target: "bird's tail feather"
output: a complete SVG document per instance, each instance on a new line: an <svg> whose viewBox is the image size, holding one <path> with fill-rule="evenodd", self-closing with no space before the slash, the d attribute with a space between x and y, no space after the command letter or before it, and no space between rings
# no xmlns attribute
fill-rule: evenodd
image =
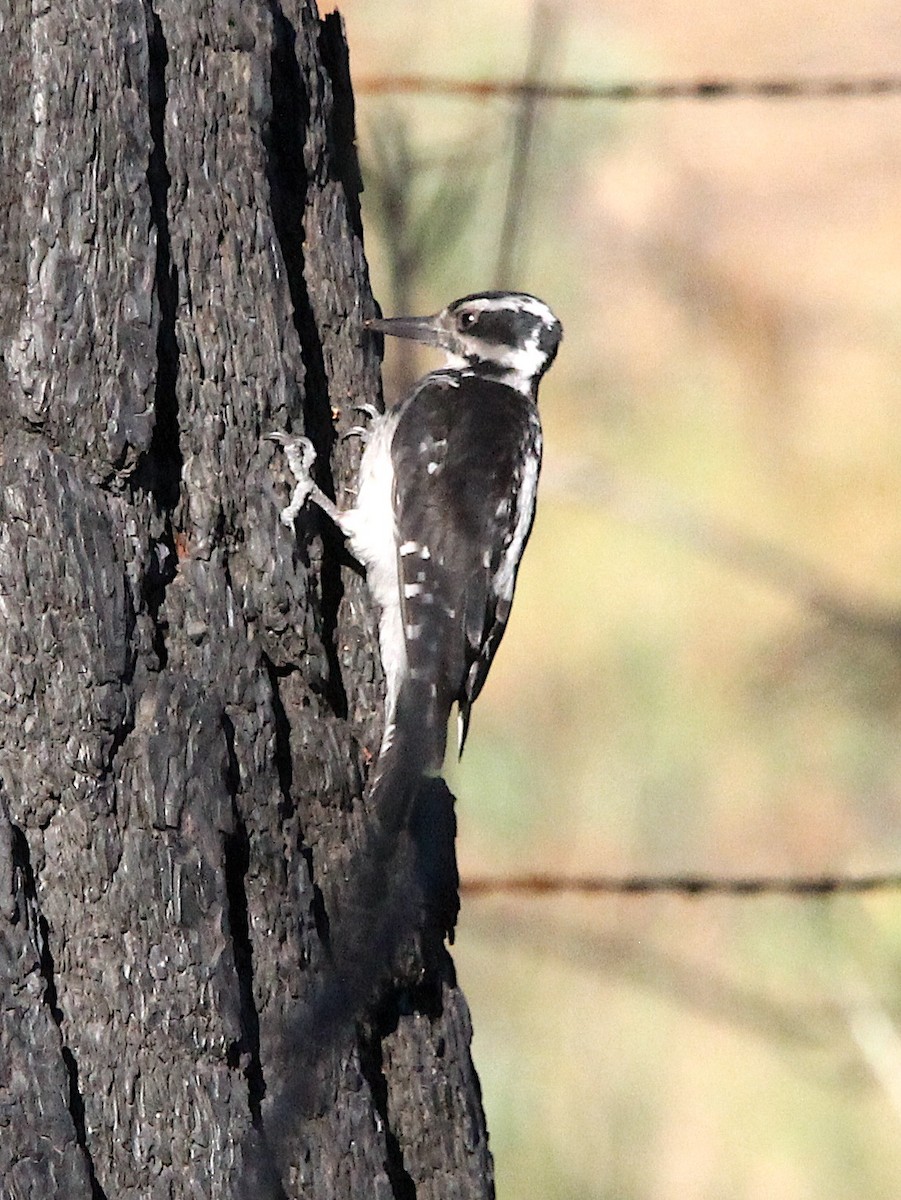
<svg viewBox="0 0 901 1200"><path fill-rule="evenodd" d="M403 828L415 802L416 794L423 779L440 773L445 754L450 700L439 696L432 685L409 678L402 685L387 724L370 791L370 804L376 823L382 826L389 837L398 835Z"/></svg>

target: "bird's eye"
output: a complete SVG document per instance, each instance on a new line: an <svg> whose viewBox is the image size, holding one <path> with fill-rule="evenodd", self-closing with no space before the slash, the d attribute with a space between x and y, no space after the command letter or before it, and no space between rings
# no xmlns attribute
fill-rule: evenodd
<svg viewBox="0 0 901 1200"><path fill-rule="evenodd" d="M458 318L458 326L461 331L469 329L477 322L477 313L471 310L462 312Z"/></svg>

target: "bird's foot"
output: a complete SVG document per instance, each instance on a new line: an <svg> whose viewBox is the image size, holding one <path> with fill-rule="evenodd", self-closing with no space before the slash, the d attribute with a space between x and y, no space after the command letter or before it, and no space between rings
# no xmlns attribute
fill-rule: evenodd
<svg viewBox="0 0 901 1200"><path fill-rule="evenodd" d="M288 466L296 482L290 503L280 512L280 521L289 528L293 528L295 519L309 496L316 490L311 474L311 470L316 458L316 451L309 438L277 431L266 434L267 439L281 445L284 451Z"/></svg>
<svg viewBox="0 0 901 1200"><path fill-rule="evenodd" d="M341 436L341 441L357 435L365 446L371 435L371 429L361 425L355 425L344 432ZM375 421L382 415L375 405L368 403L361 403L352 406L353 411L362 413L368 416L371 421Z"/></svg>

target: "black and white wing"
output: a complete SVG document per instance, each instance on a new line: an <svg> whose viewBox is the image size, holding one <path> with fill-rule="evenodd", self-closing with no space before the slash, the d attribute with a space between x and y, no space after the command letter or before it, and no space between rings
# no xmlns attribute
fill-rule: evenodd
<svg viewBox="0 0 901 1200"><path fill-rule="evenodd" d="M437 371L426 378L400 411L392 445L401 602L409 678L414 689L419 680L424 715L433 728L435 767L443 757L450 706L457 701L460 714L460 752L466 739L471 705L481 690L509 617L519 563L532 526L541 453L541 429L534 400L503 384L456 371Z"/></svg>

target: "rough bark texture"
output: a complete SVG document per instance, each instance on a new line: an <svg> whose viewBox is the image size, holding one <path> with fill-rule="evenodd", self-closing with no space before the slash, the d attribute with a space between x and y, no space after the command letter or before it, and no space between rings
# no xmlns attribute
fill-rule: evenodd
<svg viewBox="0 0 901 1200"><path fill-rule="evenodd" d="M334 1197L490 1197L491 1163L469 1043L469 1018L443 943L442 912L419 905L424 928L402 930L384 953L392 973L348 981L330 946L336 915L366 856L369 815L360 796L380 731L380 675L372 615L361 578L340 561L340 545L311 517L295 537L276 520L287 493L280 457L262 435L270 429L305 428L342 495L360 448L333 435L360 420L351 407L378 394L377 361L360 328L371 307L361 242L351 96L340 24L300 1L251 4L231 0L5 0L0 19L0 223L0 430L0 1197L27 1200L260 1195ZM436 822L419 821L417 878L452 873L452 816L439 789Z"/></svg>

